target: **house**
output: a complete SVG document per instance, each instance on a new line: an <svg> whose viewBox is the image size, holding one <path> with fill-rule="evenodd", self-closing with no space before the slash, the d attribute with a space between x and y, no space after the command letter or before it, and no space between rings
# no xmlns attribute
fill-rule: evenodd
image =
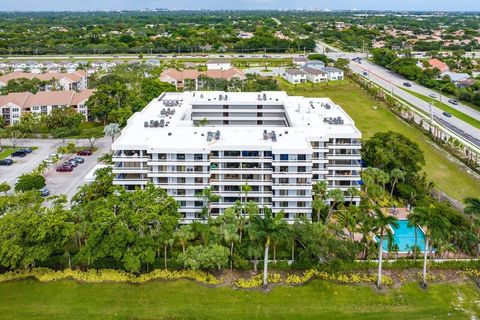
<svg viewBox="0 0 480 320"><path fill-rule="evenodd" d="M303 57L295 57L291 60L293 60L293 64L297 66L302 66L308 61L310 61L307 58Z"/></svg>
<svg viewBox="0 0 480 320"><path fill-rule="evenodd" d="M207 70L226 70L232 68L231 62L227 60L210 60L208 61L207 62Z"/></svg>
<svg viewBox="0 0 480 320"><path fill-rule="evenodd" d="M328 81L343 80L344 78L344 72L340 69L333 67L326 67L322 69L327 75Z"/></svg>
<svg viewBox="0 0 480 320"><path fill-rule="evenodd" d="M319 69L323 69L325 67L325 63L323 61L317 60L308 60L303 66L303 67L310 68Z"/></svg>
<svg viewBox="0 0 480 320"><path fill-rule="evenodd" d="M298 69L287 69L285 70L284 79L291 83L296 84L301 83L305 83L307 80L307 75L305 71Z"/></svg>
<svg viewBox="0 0 480 320"><path fill-rule="evenodd" d="M215 69L210 69L205 72L201 72L196 70L183 70L181 71L171 68L164 71L160 76L161 81L173 84L177 89L183 88L190 83L190 88L197 90L202 87L202 82L200 78L203 76L209 78L231 80L235 78L241 80L245 80L246 78L244 72L239 69L235 68L230 68L225 70Z"/></svg>
<svg viewBox="0 0 480 320"><path fill-rule="evenodd" d="M41 81L48 82L52 81L55 84L46 86L42 90L48 91L53 89L70 90L81 91L87 89L88 85L88 77L85 71L79 70L71 73L59 73L55 72L43 73L38 73L14 72L4 75L0 77L0 88L6 86L10 80L14 80L23 78L30 79L37 79Z"/></svg>
<svg viewBox="0 0 480 320"><path fill-rule="evenodd" d="M306 77L307 81L314 83L319 83L328 81L327 73L322 70L314 68L306 67L305 66L302 70L306 73Z"/></svg>
<svg viewBox="0 0 480 320"><path fill-rule="evenodd" d="M437 68L442 73L449 71L449 67L443 62L435 58L429 60L428 63L432 68Z"/></svg>
<svg viewBox="0 0 480 320"><path fill-rule="evenodd" d="M40 115L44 115L50 114L53 109L59 108L72 107L79 113L83 115L88 119L88 110L86 103L94 92L94 90L88 89L80 92L72 91L40 91L35 94L28 92L11 93L0 97L0 116L2 116L7 125L14 124L20 120L21 116L27 113L31 113Z"/></svg>
<svg viewBox="0 0 480 320"><path fill-rule="evenodd" d="M465 73L461 73L453 72L448 71L440 74L440 78L449 77L452 82L458 87L460 88L464 88L472 85L475 84L475 80L471 78L470 74Z"/></svg>
<svg viewBox="0 0 480 320"><path fill-rule="evenodd" d="M160 64L161 64L159 60L155 59L150 59L146 61L146 63L147 65L155 67L160 66Z"/></svg>

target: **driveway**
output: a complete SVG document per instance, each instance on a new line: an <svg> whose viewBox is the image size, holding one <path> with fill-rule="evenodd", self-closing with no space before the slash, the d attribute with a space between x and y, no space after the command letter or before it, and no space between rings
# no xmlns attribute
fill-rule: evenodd
<svg viewBox="0 0 480 320"><path fill-rule="evenodd" d="M246 74L255 74L263 76L282 76L285 72L285 68L272 67L268 67L267 70L269 71L265 72L265 67L252 67L254 68L249 68L244 70Z"/></svg>

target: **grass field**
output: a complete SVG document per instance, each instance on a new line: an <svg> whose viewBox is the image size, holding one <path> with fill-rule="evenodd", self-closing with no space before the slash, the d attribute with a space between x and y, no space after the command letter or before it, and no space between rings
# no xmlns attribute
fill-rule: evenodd
<svg viewBox="0 0 480 320"><path fill-rule="evenodd" d="M388 289L384 292L378 292L371 287L356 285L342 285L316 280L302 287L277 287L268 292L257 290L235 290L229 287L215 288L208 288L187 280L182 280L167 282L152 282L142 285L105 283L101 284L80 284L73 281L62 281L47 283L40 283L35 280L26 280L0 284L0 319L188 319L339 319L409 319L475 319L471 316L480 314L480 292L474 283L431 285L426 291L422 291L417 283L407 284L397 289Z"/></svg>
<svg viewBox="0 0 480 320"><path fill-rule="evenodd" d="M413 91L402 88L403 90L420 99L426 102L430 103L434 106L440 109L449 113L459 119L477 128L480 128L480 121L462 112L447 104L423 95Z"/></svg>
<svg viewBox="0 0 480 320"><path fill-rule="evenodd" d="M314 97L329 97L343 108L353 119L365 138L372 136L375 132L392 130L401 133L418 143L425 155L426 163L424 169L427 173L429 178L436 184L439 189L456 199L461 200L469 196L480 197L480 181L472 176L465 172L464 168L446 158L446 154L434 147L428 139L418 131L400 120L383 105L373 101L371 97L351 81L330 82L325 84L306 84L294 86L280 79L280 86L290 94ZM377 110L372 109L373 105L378 106Z"/></svg>

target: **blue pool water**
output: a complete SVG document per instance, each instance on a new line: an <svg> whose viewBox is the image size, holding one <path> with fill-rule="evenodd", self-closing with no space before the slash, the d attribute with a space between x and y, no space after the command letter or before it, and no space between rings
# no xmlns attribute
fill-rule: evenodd
<svg viewBox="0 0 480 320"><path fill-rule="evenodd" d="M394 244L398 245L400 253L406 253L411 251L411 247L415 245L415 227L408 227L408 220L398 220L398 228L392 228L394 232L393 235ZM425 235L421 229L417 227L417 246L419 247L421 252L425 251L424 250ZM383 243L383 247L384 251L388 251L388 242L386 238ZM377 237L377 241L380 239Z"/></svg>

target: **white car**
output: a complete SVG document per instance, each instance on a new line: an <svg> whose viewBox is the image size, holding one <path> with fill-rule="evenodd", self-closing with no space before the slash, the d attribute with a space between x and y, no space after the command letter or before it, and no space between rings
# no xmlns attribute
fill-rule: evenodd
<svg viewBox="0 0 480 320"><path fill-rule="evenodd" d="M432 93L430 94L429 95L430 98L434 98L434 99L438 97L433 93Z"/></svg>

